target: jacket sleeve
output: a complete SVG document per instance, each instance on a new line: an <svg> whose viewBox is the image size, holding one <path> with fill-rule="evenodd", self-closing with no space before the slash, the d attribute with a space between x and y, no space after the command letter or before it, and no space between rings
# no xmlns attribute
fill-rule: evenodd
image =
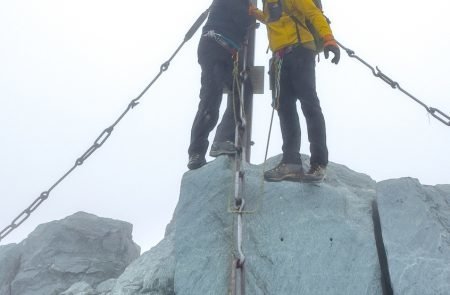
<svg viewBox="0 0 450 295"><path fill-rule="evenodd" d="M249 9L249 15L253 16L259 21L265 24L267 23L267 19L268 17L263 11L259 10L256 6L252 5L251 5Z"/></svg>
<svg viewBox="0 0 450 295"><path fill-rule="evenodd" d="M310 21L320 36L325 40L330 39L330 38L334 39L332 31L325 17L320 9L314 4L313 0L293 0L294 4L294 7L300 15L304 15L306 19Z"/></svg>

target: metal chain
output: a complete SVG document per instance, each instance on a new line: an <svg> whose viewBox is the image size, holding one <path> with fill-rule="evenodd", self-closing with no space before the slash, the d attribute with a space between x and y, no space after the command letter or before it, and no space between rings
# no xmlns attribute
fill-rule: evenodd
<svg viewBox="0 0 450 295"><path fill-rule="evenodd" d="M234 208L233 213L237 214L236 231L236 244L237 254L232 263L231 278L231 295L245 295L245 287L244 268L245 256L242 250L243 222L243 218L245 203L243 196L244 180L245 173L243 169L243 159L245 159L245 151L246 151L244 137L246 129L246 122L244 106L245 92L245 83L248 78L247 67L247 55L248 45L246 40L243 49L243 54L242 71L238 73L239 54L234 59L233 81L232 92L233 106L235 114L235 146L236 150L235 161L234 186ZM237 91L239 102L239 118L236 113L236 93ZM240 88L236 85L240 83Z"/></svg>
<svg viewBox="0 0 450 295"><path fill-rule="evenodd" d="M82 156L78 158L73 166L46 191L42 192L40 196L35 200L12 221L11 224L0 231L0 241L2 240L10 233L19 226L27 219L30 217L31 213L37 209L49 196L50 192L58 185L79 166L80 166L98 149L104 144L111 134L116 126L131 109L138 105L139 101L142 97L161 75L165 71L167 70L172 60L177 54L186 42L191 39L194 34L207 17L209 12L209 7L198 18L186 34L182 43L178 47L169 59L160 66L160 71L138 96L129 103L126 109L111 126L105 129L97 138L92 146L88 148L86 152Z"/></svg>
<svg viewBox="0 0 450 295"><path fill-rule="evenodd" d="M450 126L450 116L449 116L440 110L436 108L430 107L424 103L402 88L401 89L400 85L385 74L377 67L373 67L363 59L356 55L354 51L344 46L340 42L336 42L342 49L346 51L349 57L355 58L371 70L374 76L379 78L385 82L393 88L397 88L406 95L412 99L426 109L426 111L439 121L448 126Z"/></svg>

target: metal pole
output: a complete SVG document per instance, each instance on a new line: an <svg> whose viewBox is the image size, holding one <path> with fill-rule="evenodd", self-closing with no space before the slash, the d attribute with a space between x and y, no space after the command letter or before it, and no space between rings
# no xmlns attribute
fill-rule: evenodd
<svg viewBox="0 0 450 295"><path fill-rule="evenodd" d="M252 139L251 141L252 128L253 92L246 97L249 101L247 102L246 117L246 121L247 125L245 131L244 137L244 141L243 145L245 149L245 161L249 163L250 162ZM256 22L256 18L250 28L248 38L247 57L246 55L247 61L247 70L254 68L255 46ZM250 0L250 2L256 6L257 4L257 0Z"/></svg>

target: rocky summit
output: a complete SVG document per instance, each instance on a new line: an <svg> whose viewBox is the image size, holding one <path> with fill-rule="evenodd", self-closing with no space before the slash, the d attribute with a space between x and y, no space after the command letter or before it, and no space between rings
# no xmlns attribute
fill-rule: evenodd
<svg viewBox="0 0 450 295"><path fill-rule="evenodd" d="M272 183L263 181L262 172L275 166L280 159L279 155L260 165L244 165L244 206L242 214L242 252L245 257L243 266L245 293L250 295L393 294L450 294L450 185L426 186L411 178L392 179L377 183L368 176L351 170L343 165L330 163L326 180L318 185L285 181ZM237 213L234 204L234 161L227 156L221 156L199 169L186 172L182 180L178 203L163 241L139 257L139 248L131 240L131 224L81 213L39 226L24 242L0 247L0 295L56 294L69 295L177 295L230 294L233 290L233 260L240 255L237 246ZM309 159L304 157L304 167L308 168Z"/></svg>

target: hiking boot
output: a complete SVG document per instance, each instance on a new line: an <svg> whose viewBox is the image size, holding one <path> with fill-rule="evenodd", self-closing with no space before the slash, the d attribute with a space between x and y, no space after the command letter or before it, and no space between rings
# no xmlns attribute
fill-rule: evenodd
<svg viewBox="0 0 450 295"><path fill-rule="evenodd" d="M319 182L323 181L326 175L326 166L320 165L314 164L316 165L312 165L308 172L303 175L302 180L304 182L313 182L311 183Z"/></svg>
<svg viewBox="0 0 450 295"><path fill-rule="evenodd" d="M264 173L264 177L266 181L268 181L272 182L285 180L296 181L301 181L302 178L304 173L303 172L303 168L301 164L284 163L280 163L279 165L272 169L265 172Z"/></svg>
<svg viewBox="0 0 450 295"><path fill-rule="evenodd" d="M207 163L205 158L203 155L197 154L193 154L189 156L189 161L187 165L187 166L190 170L197 169L201 167Z"/></svg>
<svg viewBox="0 0 450 295"><path fill-rule="evenodd" d="M216 157L220 155L225 155L225 154L229 155L233 155L236 154L236 149L233 142L229 141L226 141L222 142L213 142L209 155L212 157Z"/></svg>

